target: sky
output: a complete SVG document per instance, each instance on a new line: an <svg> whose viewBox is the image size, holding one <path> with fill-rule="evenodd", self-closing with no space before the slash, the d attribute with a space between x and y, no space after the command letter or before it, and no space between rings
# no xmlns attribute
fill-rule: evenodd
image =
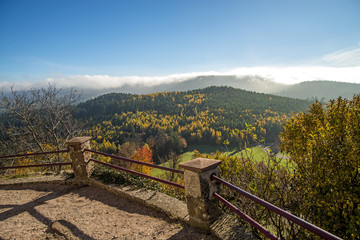
<svg viewBox="0 0 360 240"><path fill-rule="evenodd" d="M126 83L141 83L151 85L174 81L181 81L199 75L217 75L260 76L269 80L288 84L316 80L327 80L360 83L360 0L354 0L209 0L14 0L0 0L0 87L32 87L38 84L55 83L59 86L69 87L86 86L97 88L118 87Z"/></svg>

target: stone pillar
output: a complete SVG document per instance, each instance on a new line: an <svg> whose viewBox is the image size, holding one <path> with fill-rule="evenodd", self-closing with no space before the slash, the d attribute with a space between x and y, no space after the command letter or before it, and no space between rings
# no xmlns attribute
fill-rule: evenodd
<svg viewBox="0 0 360 240"><path fill-rule="evenodd" d="M75 182L82 184L87 184L89 176L90 176L93 169L94 162L90 162L91 154L90 152L85 152L84 149L86 148L90 149L90 141L91 137L76 137L66 142L68 146L72 163L72 167L74 172L75 178Z"/></svg>
<svg viewBox="0 0 360 240"><path fill-rule="evenodd" d="M209 232L211 224L222 214L218 206L218 201L213 196L213 192L220 192L219 185L214 181L210 180L210 176L213 174L219 176L219 170L218 166L222 163L218 160L202 158L197 158L188 162L180 164L180 167L184 169L184 176L185 192L190 224L205 231Z"/></svg>

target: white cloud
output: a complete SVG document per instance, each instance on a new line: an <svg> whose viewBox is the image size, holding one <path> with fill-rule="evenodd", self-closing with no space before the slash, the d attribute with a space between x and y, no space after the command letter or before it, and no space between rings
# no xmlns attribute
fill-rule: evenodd
<svg viewBox="0 0 360 240"><path fill-rule="evenodd" d="M321 62L330 66L343 67L349 67L360 66L360 48L356 48L354 49L345 49L341 50L328 54L321 58Z"/></svg>
<svg viewBox="0 0 360 240"><path fill-rule="evenodd" d="M76 88L103 89L118 88L127 85L137 85L154 86L167 83L176 82L181 82L198 76L219 75L219 76L234 75L239 77L252 76L257 76L275 82L287 84L293 84L305 81L320 80L326 80L343 82L360 83L360 66L354 67L324 67L320 66L316 67L312 66L304 67L243 67L224 72L217 72L213 71L205 72L199 72L176 74L161 76L120 76L98 75L85 75L63 76L52 77L40 82L35 83L29 82L20 82L16 83L4 82L0 82L0 88L9 89L13 84L15 89L26 89L43 85L52 84L56 84L56 86L66 88Z"/></svg>
<svg viewBox="0 0 360 240"><path fill-rule="evenodd" d="M103 89L116 88L121 87L125 85L135 85L156 86L156 85L174 82L180 82L189 79L193 77L207 75L219 75L219 73L210 71L208 72L199 72L189 73L175 74L164 76L120 76L98 75L78 75L66 77L61 77L47 78L45 82L63 86L64 87L78 87L96 89Z"/></svg>
<svg viewBox="0 0 360 240"><path fill-rule="evenodd" d="M326 80L343 82L360 83L360 66L356 67L333 67L311 66L306 66L302 67L262 67L242 68L238 68L231 71L226 74L241 76L252 75L257 75L270 80L281 83L288 84L293 84L306 81L321 80Z"/></svg>
<svg viewBox="0 0 360 240"><path fill-rule="evenodd" d="M55 84L60 87L68 88L93 89L102 89L119 88L125 85L130 85L134 86L138 85L153 86L174 82L181 82L198 76L219 75L225 76L228 75L233 75L241 77L252 76L257 76L275 82L287 84L293 84L305 81L322 80L356 83L360 84L360 48L340 50L326 55L314 62L309 66L279 67L241 67L222 72L215 71L183 73L160 76L120 76L98 75L75 75L71 76L57 75L35 83L30 81L15 82L0 82L0 89L9 89L12 85L16 89L23 89L34 88L46 85L50 83Z"/></svg>
<svg viewBox="0 0 360 240"><path fill-rule="evenodd" d="M29 82L29 81L18 82L14 82L2 81L4 82L0 82L0 91L8 91L13 87L14 90L18 90L34 88L34 87L38 86L38 83Z"/></svg>

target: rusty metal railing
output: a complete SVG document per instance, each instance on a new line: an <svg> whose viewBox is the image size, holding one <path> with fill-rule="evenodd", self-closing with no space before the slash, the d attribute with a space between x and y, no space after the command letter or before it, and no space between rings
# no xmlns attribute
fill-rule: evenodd
<svg viewBox="0 0 360 240"><path fill-rule="evenodd" d="M166 167L153 164L147 163L126 158L109 154L100 152L94 150L88 149L86 149L84 150L93 153L98 154L115 159L117 159L132 163L148 166L154 168L156 168L164 170L169 171L180 174L184 174L184 171L183 171L179 169L175 169Z"/></svg>
<svg viewBox="0 0 360 240"><path fill-rule="evenodd" d="M249 216L242 212L236 207L232 204L223 198L223 197L216 193L215 193L212 195L216 198L238 215L250 224L257 229L267 237L270 239L275 240L280 239L274 235L268 230Z"/></svg>
<svg viewBox="0 0 360 240"><path fill-rule="evenodd" d="M275 206L272 204L249 193L214 175L212 175L210 180L214 180L226 186L240 194L263 206L271 211L272 211L299 225L322 238L328 240L342 240L338 237L312 224L284 210ZM222 202L237 214L256 228L266 236L271 239L279 239L271 233L258 223L243 213L229 202L216 193L214 193L214 197Z"/></svg>
<svg viewBox="0 0 360 240"><path fill-rule="evenodd" d="M95 159L90 159L91 161L119 170L147 178L170 185L183 189L184 189L184 186L180 184L165 180L151 176L131 170L122 167L107 163L102 162ZM126 158L108 154L88 149L84 149L86 151L115 159L117 159L132 163L143 165L164 170L169 171L180 174L184 174L184 171L177 169L170 168L152 164L142 162ZM31 165L13 166L0 166L0 170L3 169L31 168L32 167L56 166L66 165L70 165L73 163L57 163L35 164ZM48 152L34 153L20 154L14 155L0 156L0 159L9 158L13 158L31 156L45 155L50 154L65 153L69 152L68 148L67 150L53 151Z"/></svg>
<svg viewBox="0 0 360 240"><path fill-rule="evenodd" d="M54 151L45 152L33 153L22 154L14 155L12 155L0 156L0 159L7 158L15 158L19 157L32 156L45 155L49 154L66 153L70 151L67 149L64 150Z"/></svg>
<svg viewBox="0 0 360 240"><path fill-rule="evenodd" d="M132 159L122 157L101 152L89 149L85 149L85 151L86 151L115 159L122 160L128 162L146 166L154 168L156 168L168 171L180 174L184 174L184 171L177 169L170 168L153 164L143 162L134 160ZM107 163L95 159L91 159L89 160L118 170L123 171L140 176L146 178L166 184L174 186L182 189L186 188L183 185L169 181L151 176L131 170L122 167Z"/></svg>
<svg viewBox="0 0 360 240"><path fill-rule="evenodd" d="M26 168L37 167L54 166L58 166L69 165L73 164L69 162L66 162L62 163L54 163L40 164L28 165L14 166L10 166L0 167L0 169L9 169Z"/></svg>
<svg viewBox="0 0 360 240"><path fill-rule="evenodd" d="M127 172L133 174L143 177L160 182L177 187L182 189L186 188L183 185L169 181L158 178L141 173L131 170L118 166L100 161L95 159L91 159L89 160L106 166L107 166L118 170Z"/></svg>
<svg viewBox="0 0 360 240"><path fill-rule="evenodd" d="M5 169L12 169L23 168L40 167L55 166L70 165L73 163L69 162L64 162L62 163L54 163L36 164L29 165L11 166L0 166L0 170ZM70 151L67 149L65 150L53 151L36 153L32 153L22 154L12 155L0 156L0 159L10 158L14 158L30 156L35 156L52 154L67 153Z"/></svg>

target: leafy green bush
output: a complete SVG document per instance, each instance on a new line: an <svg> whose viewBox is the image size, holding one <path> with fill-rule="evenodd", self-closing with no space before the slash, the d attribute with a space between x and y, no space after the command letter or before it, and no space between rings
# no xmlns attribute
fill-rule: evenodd
<svg viewBox="0 0 360 240"><path fill-rule="evenodd" d="M293 166L273 156L269 155L259 162L254 160L254 154L250 151L246 151L247 153L240 156L228 156L219 152L211 154L201 154L195 151L195 157L201 157L221 160L220 171L221 178L250 193L298 216L301 216L298 210L299 203L298 196L299 192L292 191L291 188L293 173ZM311 239L313 235L297 225L274 213L266 209L260 205L224 186L221 189L221 195L226 199L239 208L243 212L251 217L276 235L282 239ZM261 235L255 228L251 229L257 234ZM223 211L229 211L227 207L223 207Z"/></svg>
<svg viewBox="0 0 360 240"><path fill-rule="evenodd" d="M287 152L296 166L296 170L293 181L294 191L302 192L301 207L301 212L309 218L315 224L345 239L359 239L360 233L360 95L356 95L352 100L341 99L333 100L325 107L320 103L316 102L310 108L308 112L303 112L295 116L285 124L284 131L281 136L283 150Z"/></svg>

